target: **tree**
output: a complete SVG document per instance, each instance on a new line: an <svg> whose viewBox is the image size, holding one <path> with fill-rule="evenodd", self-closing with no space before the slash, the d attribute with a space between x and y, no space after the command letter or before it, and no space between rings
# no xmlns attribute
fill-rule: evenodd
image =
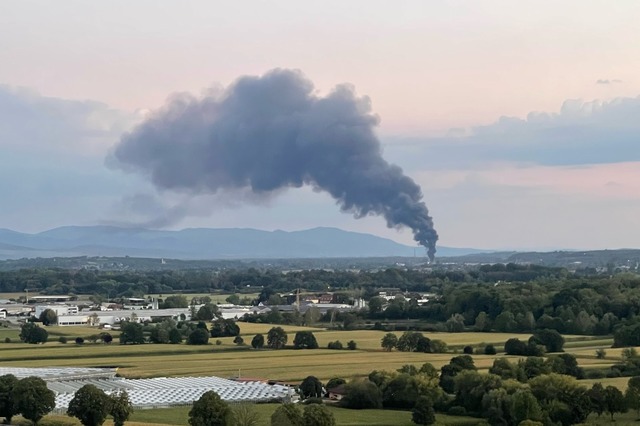
<svg viewBox="0 0 640 426"><path fill-rule="evenodd" d="M26 343L35 344L42 343L46 343L48 339L48 332L44 329L31 322L27 322L22 326L19 338Z"/></svg>
<svg viewBox="0 0 640 426"><path fill-rule="evenodd" d="M296 333L293 343L295 349L317 349L318 345L317 341L315 337L311 331L300 331Z"/></svg>
<svg viewBox="0 0 640 426"><path fill-rule="evenodd" d="M525 381L523 369L518 365L512 363L506 358L498 358L494 360L492 367L489 368L489 373L496 375L502 378L503 380L510 379Z"/></svg>
<svg viewBox="0 0 640 426"><path fill-rule="evenodd" d="M0 376L0 417L5 417L5 423L10 424L12 417L19 413L16 409L14 398L14 386L18 383L18 379L13 374L9 374Z"/></svg>
<svg viewBox="0 0 640 426"><path fill-rule="evenodd" d="M600 417L606 409L606 401L604 388L602 384L598 382L593 384L591 388L586 392L590 400L592 407L593 411Z"/></svg>
<svg viewBox="0 0 640 426"><path fill-rule="evenodd" d="M336 422L334 417L332 413L323 405L315 404L311 404L304 407L303 418L303 424L306 426L335 426Z"/></svg>
<svg viewBox="0 0 640 426"><path fill-rule="evenodd" d="M455 400L456 404L464 407L469 412L479 412L482 406L482 398L492 390L502 388L502 382L501 377L491 374L481 374L474 370L463 370L456 375L454 379L454 388L456 396Z"/></svg>
<svg viewBox="0 0 640 426"><path fill-rule="evenodd" d="M343 348L343 344L338 340L336 341L329 342L327 347L328 349L337 350L342 350Z"/></svg>
<svg viewBox="0 0 640 426"><path fill-rule="evenodd" d="M454 377L460 372L464 370L476 370L472 357L468 355L463 355L454 357L450 360L449 364L445 365L441 368L441 372L439 380L439 384L446 393L454 393Z"/></svg>
<svg viewBox="0 0 640 426"><path fill-rule="evenodd" d="M133 412L133 408L127 392L124 390L122 390L117 393L112 394L110 397L110 410L109 414L113 417L114 422L114 426L123 426Z"/></svg>
<svg viewBox="0 0 640 426"><path fill-rule="evenodd" d="M161 308L165 309L180 308L187 308L189 305L187 300L185 296L181 295L176 295L172 296L168 296L165 300L161 307Z"/></svg>
<svg viewBox="0 0 640 426"><path fill-rule="evenodd" d="M628 409L627 402L624 397L621 391L617 388L613 386L607 386L604 391L606 410L610 414L612 422L615 413L625 413Z"/></svg>
<svg viewBox="0 0 640 426"><path fill-rule="evenodd" d="M211 337L232 337L240 335L240 328L236 321L232 319L225 319L221 318L216 320L212 323L211 332Z"/></svg>
<svg viewBox="0 0 640 426"><path fill-rule="evenodd" d="M393 378L392 378L384 388L383 393L383 404L385 408L411 409L415 404L419 395L420 395L419 383L415 376L410 376L406 374L400 374Z"/></svg>
<svg viewBox="0 0 640 426"><path fill-rule="evenodd" d="M437 339L433 339L430 343L430 348L432 353L446 353L448 350L447 344L443 340Z"/></svg>
<svg viewBox="0 0 640 426"><path fill-rule="evenodd" d="M305 313L303 317L304 317L304 321L306 326L312 326L317 323L320 319L322 315L320 311L317 307L313 306L311 306Z"/></svg>
<svg viewBox="0 0 640 426"><path fill-rule="evenodd" d="M347 348L350 350L356 350L357 348L357 343L353 340L349 340L351 341L347 342Z"/></svg>
<svg viewBox="0 0 640 426"><path fill-rule="evenodd" d="M46 326L53 325L57 324L58 319L57 315L55 311L51 309L46 309L40 313L39 320Z"/></svg>
<svg viewBox="0 0 640 426"><path fill-rule="evenodd" d="M375 384L368 380L361 381L353 381L350 383L345 385L345 394L340 403L343 407L354 409L378 409L382 408L382 393L378 387Z"/></svg>
<svg viewBox="0 0 640 426"><path fill-rule="evenodd" d="M239 346L240 346L244 345L244 339L240 336L236 336L233 341L233 343Z"/></svg>
<svg viewBox="0 0 640 426"><path fill-rule="evenodd" d="M219 316L220 314L218 306L210 303L207 303L200 307L193 319L197 320L206 321L210 321L214 318ZM217 336L212 336L215 337Z"/></svg>
<svg viewBox="0 0 640 426"><path fill-rule="evenodd" d="M279 406L273 413L271 417L271 426L303 426L303 421L302 414L299 409L297 405L290 403L286 403Z"/></svg>
<svg viewBox="0 0 640 426"><path fill-rule="evenodd" d="M600 348L596 350L596 358L599 359L605 359L606 357L606 351L604 348Z"/></svg>
<svg viewBox="0 0 640 426"><path fill-rule="evenodd" d="M251 346L255 349L262 349L264 345L265 341L264 336L261 334L256 334L253 338L251 342Z"/></svg>
<svg viewBox="0 0 640 426"><path fill-rule="evenodd" d="M113 338L111 334L107 332L100 333L100 339L104 342L102 343L110 344L113 340Z"/></svg>
<svg viewBox="0 0 640 426"><path fill-rule="evenodd" d="M323 386L319 379L314 376L308 376L303 380L299 386L300 393L304 399L309 398L318 398L322 397L322 390Z"/></svg>
<svg viewBox="0 0 640 426"><path fill-rule="evenodd" d="M640 417L640 376L636 376L629 379L627 389L625 393L625 398L627 402L627 406L637 412L637 416Z"/></svg>
<svg viewBox="0 0 640 426"><path fill-rule="evenodd" d="M531 343L537 344L545 346L547 352L562 352L565 341L561 334L556 331L551 329L544 329L538 331L533 334L529 340L530 344Z"/></svg>
<svg viewBox="0 0 640 426"><path fill-rule="evenodd" d="M416 401L416 403L412 411L412 419L413 423L420 425L430 425L435 423L435 412L433 406L433 402L424 396L420 396Z"/></svg>
<svg viewBox="0 0 640 426"><path fill-rule="evenodd" d="M192 408L189 412L189 424L192 426L230 426L232 423L232 411L226 402L225 403L215 391L207 391L194 403Z"/></svg>
<svg viewBox="0 0 640 426"><path fill-rule="evenodd" d="M437 379L438 377L438 370L433 366L434 365L426 361L421 367L418 372L420 374L425 376L429 378Z"/></svg>
<svg viewBox="0 0 640 426"><path fill-rule="evenodd" d="M134 322L126 321L121 324L120 344L143 344L145 341L143 330L143 326L141 324Z"/></svg>
<svg viewBox="0 0 640 426"><path fill-rule="evenodd" d="M539 402L541 406L549 415L551 422L560 422L564 425L579 423L583 422L592 411L592 405L586 389L580 385L574 377L552 373L543 375L530 379L528 383L533 394Z"/></svg>
<svg viewBox="0 0 640 426"><path fill-rule="evenodd" d="M373 316L380 314L383 310L383 308L386 303L386 299L383 298L378 296L375 296L370 299L368 303L369 313Z"/></svg>
<svg viewBox="0 0 640 426"><path fill-rule="evenodd" d="M233 415L233 422L234 426L258 426L260 423L260 415L254 408L255 404L247 403L242 403L238 404L235 404L232 409Z"/></svg>
<svg viewBox="0 0 640 426"><path fill-rule="evenodd" d="M14 401L16 410L25 418L32 421L35 425L39 422L41 418L53 410L55 406L55 393L47 388L46 382L40 378L36 377L28 377L18 381L14 387Z"/></svg>
<svg viewBox="0 0 640 426"><path fill-rule="evenodd" d="M187 337L187 345L204 345L208 344L209 340L209 332L206 330L201 328L197 328L191 332Z"/></svg>
<svg viewBox="0 0 640 426"><path fill-rule="evenodd" d="M176 327L170 329L169 334L169 343L172 344L178 344L182 343L183 338L181 333Z"/></svg>
<svg viewBox="0 0 640 426"><path fill-rule="evenodd" d="M72 417L77 417L83 426L98 426L103 424L109 412L110 399L102 390L91 384L88 384L83 386L75 392L74 396L69 403L67 414Z"/></svg>
<svg viewBox="0 0 640 426"><path fill-rule="evenodd" d="M385 349L386 351L390 351L394 348L395 348L398 342L398 340L397 336L393 333L386 333L381 340L381 347Z"/></svg>
<svg viewBox="0 0 640 426"><path fill-rule="evenodd" d="M269 348L275 349L279 349L284 348L287 342L288 338L287 333L280 327L272 327L269 331L267 335L267 344Z"/></svg>
<svg viewBox="0 0 640 426"><path fill-rule="evenodd" d="M488 344L484 347L484 351L483 351L485 355L495 355L497 352L495 346L492 344Z"/></svg>
<svg viewBox="0 0 640 426"><path fill-rule="evenodd" d="M515 424L519 424L523 421L530 420L538 421L543 419L543 412L535 396L528 390L518 390L512 395L511 402L511 417L515 420Z"/></svg>
<svg viewBox="0 0 640 426"><path fill-rule="evenodd" d="M431 352L430 343L430 339L426 337L420 332L406 331L398 340L396 346L398 350L406 352Z"/></svg>

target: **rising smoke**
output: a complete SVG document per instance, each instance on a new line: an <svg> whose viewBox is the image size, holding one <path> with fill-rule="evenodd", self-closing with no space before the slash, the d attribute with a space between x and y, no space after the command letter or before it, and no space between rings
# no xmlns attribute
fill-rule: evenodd
<svg viewBox="0 0 640 426"><path fill-rule="evenodd" d="M121 169L147 173L158 188L198 194L213 194L219 191L249 191L266 196L284 188L306 185L328 192L336 200L342 211L352 213L357 219L369 215L382 215L390 227L410 227L416 241L427 248L428 256L433 259L438 237L422 197L420 187L397 166L389 163L381 157L381 145L373 130L379 120L372 114L369 98L356 96L351 85L339 85L326 97L316 96L312 83L299 72L288 70L273 70L261 77L242 77L226 89L197 98L189 95L173 96L165 106L123 137L113 152L112 158Z"/></svg>

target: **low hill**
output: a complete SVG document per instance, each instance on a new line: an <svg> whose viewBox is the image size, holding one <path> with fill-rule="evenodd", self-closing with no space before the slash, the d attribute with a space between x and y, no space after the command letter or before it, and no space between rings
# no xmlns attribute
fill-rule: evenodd
<svg viewBox="0 0 640 426"><path fill-rule="evenodd" d="M353 257L424 256L424 248L403 245L387 239L364 233L350 232L334 228L317 228L299 231L268 231L238 228L221 229L205 228L193 228L176 231L153 230L138 228L125 228L110 226L65 226L34 234L22 233L0 228L0 259L15 259L29 257L117 256L148 257L182 259L236 259ZM455 256L480 252L480 250L440 247L438 255Z"/></svg>

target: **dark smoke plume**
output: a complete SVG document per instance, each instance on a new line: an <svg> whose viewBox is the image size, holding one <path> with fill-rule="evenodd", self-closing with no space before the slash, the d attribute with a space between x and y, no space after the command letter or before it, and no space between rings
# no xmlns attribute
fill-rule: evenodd
<svg viewBox="0 0 640 426"><path fill-rule="evenodd" d="M327 192L335 198L342 211L353 213L356 218L372 215L383 215L389 227L409 227L413 232L415 240L427 248L429 257L433 258L438 237L422 197L420 187L397 166L389 163L381 157L381 145L373 130L379 120L372 114L369 98L356 96L351 86L339 85L326 97L316 96L312 83L299 72L288 70L273 70L261 77L241 77L227 89L196 98L189 95L174 96L164 107L123 137L112 154L120 168L147 173L158 188L195 193L215 193L219 190L249 190L262 195L286 188L307 185Z"/></svg>

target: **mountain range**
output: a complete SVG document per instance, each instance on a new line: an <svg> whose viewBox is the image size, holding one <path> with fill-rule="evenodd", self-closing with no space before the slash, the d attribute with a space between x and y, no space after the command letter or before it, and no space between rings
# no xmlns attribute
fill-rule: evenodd
<svg viewBox="0 0 640 426"><path fill-rule="evenodd" d="M0 228L0 259L13 259L39 257L102 256L120 256L191 259L313 258L340 257L425 256L424 249L400 244L392 240L368 234L323 227L298 231L269 231L240 228L191 228L178 231L156 230L107 226L65 226L33 234L23 233ZM483 252L475 249L438 247L438 256L459 256Z"/></svg>

